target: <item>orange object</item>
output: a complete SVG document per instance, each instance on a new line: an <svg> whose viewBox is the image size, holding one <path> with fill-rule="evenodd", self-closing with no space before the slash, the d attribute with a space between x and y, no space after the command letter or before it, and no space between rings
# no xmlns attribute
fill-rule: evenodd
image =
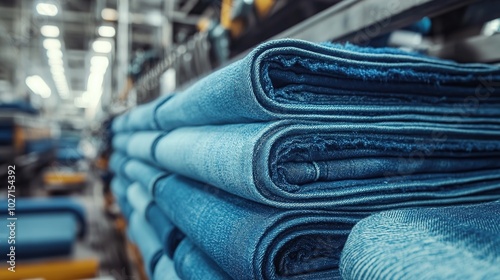
<svg viewBox="0 0 500 280"><path fill-rule="evenodd" d="M82 172L76 172L72 173L64 172L58 172L54 171L52 172L48 172L44 174L43 179L44 183L48 185L66 185L81 184L86 182L86 174Z"/></svg>
<svg viewBox="0 0 500 280"><path fill-rule="evenodd" d="M244 21L240 19L232 21L231 17L231 13L233 4L233 0L224 0L222 1L221 12L221 16L220 21L222 26L226 29L230 31L233 38L236 37L240 36L244 30L245 25Z"/></svg>
<svg viewBox="0 0 500 280"><path fill-rule="evenodd" d="M16 263L15 272L8 271L8 267L2 266L0 269L0 279L5 280L36 279L53 280L72 280L90 278L96 277L98 273L99 265L98 261L94 259L89 259L85 260L61 261L52 261L37 263Z"/></svg>
<svg viewBox="0 0 500 280"><path fill-rule="evenodd" d="M268 15L274 5L276 1L274 0L255 0L254 3L256 9L258 14L260 17L264 17Z"/></svg>

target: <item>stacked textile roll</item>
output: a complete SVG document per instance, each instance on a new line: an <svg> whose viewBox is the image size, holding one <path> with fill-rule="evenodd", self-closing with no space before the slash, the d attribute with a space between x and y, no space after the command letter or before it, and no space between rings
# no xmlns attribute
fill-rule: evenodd
<svg viewBox="0 0 500 280"><path fill-rule="evenodd" d="M129 217L130 237L142 247L132 228L140 222L148 224L159 241L163 256L156 257L148 272L153 277L173 278L172 266L180 279L338 279L341 252L350 232L357 222L373 213L398 208L479 204L500 199L500 98L499 94L500 68L478 64L459 64L392 49L361 48L349 45L317 44L293 40L279 40L261 45L244 58L204 78L184 91L137 107L113 120L113 156L110 163L116 176L111 187L125 215ZM150 255L151 244L143 244L143 254Z"/></svg>

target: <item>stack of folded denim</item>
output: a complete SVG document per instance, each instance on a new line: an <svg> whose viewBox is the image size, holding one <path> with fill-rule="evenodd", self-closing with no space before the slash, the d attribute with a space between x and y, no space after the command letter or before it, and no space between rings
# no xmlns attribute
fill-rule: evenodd
<svg viewBox="0 0 500 280"><path fill-rule="evenodd" d="M112 141L114 152L111 162L116 177L112 188L124 213L129 208L151 226L159 239L164 252L150 275L172 275L166 267L175 267L176 277L183 279L264 279L291 278L330 279L339 277L340 255L351 229L360 220L375 212L412 206L440 206L483 203L500 199L500 99L499 92L500 68L477 64L462 65L392 49L376 49L328 44L320 45L291 39L264 43L245 58L206 77L182 92L142 105L115 119L112 125L115 134ZM147 203L140 197L150 197Z"/></svg>

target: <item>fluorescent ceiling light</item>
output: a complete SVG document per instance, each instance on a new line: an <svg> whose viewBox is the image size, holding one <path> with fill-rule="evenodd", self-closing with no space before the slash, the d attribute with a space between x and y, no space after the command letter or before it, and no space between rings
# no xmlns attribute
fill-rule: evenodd
<svg viewBox="0 0 500 280"><path fill-rule="evenodd" d="M26 83L30 90L39 95L43 98L47 98L51 96L51 91L49 87L41 77L37 75L33 75L26 78Z"/></svg>
<svg viewBox="0 0 500 280"><path fill-rule="evenodd" d="M109 41L97 40L98 41L94 41L92 46L94 51L100 53L107 53L111 52L112 48L112 44Z"/></svg>
<svg viewBox="0 0 500 280"><path fill-rule="evenodd" d="M57 39L45 39L43 42L43 44L44 48L48 50L51 49L60 49L61 47L61 42Z"/></svg>
<svg viewBox="0 0 500 280"><path fill-rule="evenodd" d="M48 16L53 16L57 15L58 11L58 9L56 5L48 3L38 3L36 6L36 12L37 10L38 14Z"/></svg>
<svg viewBox="0 0 500 280"><path fill-rule="evenodd" d="M116 33L115 28L111 26L100 26L98 29L98 34L103 37L114 37Z"/></svg>
<svg viewBox="0 0 500 280"><path fill-rule="evenodd" d="M44 25L46 26L42 26L40 30L42 35L46 37L58 37L60 34L59 28L57 26L49 25Z"/></svg>
<svg viewBox="0 0 500 280"><path fill-rule="evenodd" d="M53 75L60 74L64 74L65 72L64 66L60 65L52 65L50 68L50 70Z"/></svg>
<svg viewBox="0 0 500 280"><path fill-rule="evenodd" d="M61 66L65 64L64 63L62 59L63 58L56 57L52 57L54 58L49 58L48 63L51 66L57 65Z"/></svg>
<svg viewBox="0 0 500 280"><path fill-rule="evenodd" d="M116 21L118 18L118 12L114 9L108 8L106 8L102 10L101 15L104 20L111 21Z"/></svg>
<svg viewBox="0 0 500 280"><path fill-rule="evenodd" d="M61 50L59 49L49 49L48 51L47 49L47 54L48 58L62 58L63 56L63 54Z"/></svg>

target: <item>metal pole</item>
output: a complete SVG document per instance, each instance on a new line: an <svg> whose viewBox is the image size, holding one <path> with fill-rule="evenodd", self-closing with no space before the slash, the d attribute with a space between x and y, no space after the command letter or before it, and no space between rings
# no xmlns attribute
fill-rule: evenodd
<svg viewBox="0 0 500 280"><path fill-rule="evenodd" d="M126 85L128 71L129 49L129 0L118 0L118 9L119 17L118 15L117 49L117 70L115 73L117 74L117 78L116 78L118 90L114 91L117 96L120 92Z"/></svg>

